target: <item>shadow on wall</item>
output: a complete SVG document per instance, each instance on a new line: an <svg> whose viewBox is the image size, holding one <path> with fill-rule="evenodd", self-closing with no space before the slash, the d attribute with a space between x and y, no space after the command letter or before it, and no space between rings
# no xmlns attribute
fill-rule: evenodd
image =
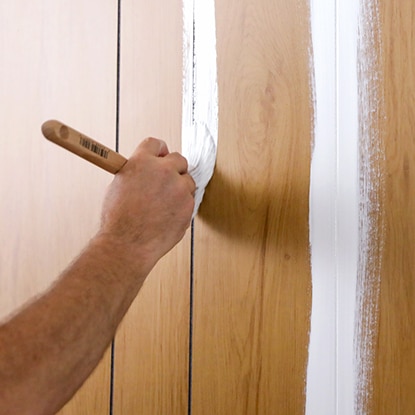
<svg viewBox="0 0 415 415"><path fill-rule="evenodd" d="M243 180L242 174L240 180L233 180L217 167L213 177L206 190L203 202L199 210L199 218L213 229L226 237L245 244L258 244L260 239L263 249L277 249L288 261L294 254L308 252L309 239L308 234L309 187L308 177L301 177L297 174L290 183L286 177L272 178L270 174L266 175L262 181L251 177L254 180Z"/></svg>

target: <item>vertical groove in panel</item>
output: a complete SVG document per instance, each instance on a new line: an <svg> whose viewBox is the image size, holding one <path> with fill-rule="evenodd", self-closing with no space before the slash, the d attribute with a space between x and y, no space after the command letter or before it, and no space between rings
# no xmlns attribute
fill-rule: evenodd
<svg viewBox="0 0 415 415"><path fill-rule="evenodd" d="M186 415L188 410L189 326L189 272L190 234L183 241L158 262L146 280L117 332L115 353L113 414L159 414ZM181 124L182 60L182 35L183 29L181 0L122 0L120 76L119 151L128 157L145 137L157 137L167 142L170 151L180 150Z"/></svg>
<svg viewBox="0 0 415 415"><path fill-rule="evenodd" d="M191 228L191 236L190 269L190 293L189 316L189 354L188 361L189 365L188 370L188 415L191 415L192 411L192 368L193 346L193 318L194 296L194 221L192 221Z"/></svg>
<svg viewBox="0 0 415 415"><path fill-rule="evenodd" d="M117 39L116 62L116 101L115 134L115 151L119 152L119 129L120 107L120 81L121 59L121 0L118 0L117 7ZM114 380L115 364L115 340L113 340L111 344L111 372L110 385L109 408L109 414L113 415L114 407L114 386L115 378Z"/></svg>
<svg viewBox="0 0 415 415"><path fill-rule="evenodd" d="M120 96L121 90L120 92L121 72L121 6L122 0L118 0L117 15L117 61L116 63L117 67L116 71L117 75L116 94L116 151L119 152L119 131L120 109Z"/></svg>
<svg viewBox="0 0 415 415"><path fill-rule="evenodd" d="M110 360L111 358L110 365L110 383L109 388L110 386L109 405L109 415L113 415L114 397L114 383L115 357L115 341L113 340L111 344L111 353Z"/></svg>

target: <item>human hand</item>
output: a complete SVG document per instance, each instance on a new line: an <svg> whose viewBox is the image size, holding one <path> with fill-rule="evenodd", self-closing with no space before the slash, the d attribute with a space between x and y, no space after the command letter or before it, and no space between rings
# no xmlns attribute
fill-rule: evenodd
<svg viewBox="0 0 415 415"><path fill-rule="evenodd" d="M190 223L194 205L195 183L187 171L187 160L178 153L169 153L166 143L154 138L148 138L140 144L126 164L116 175L108 190L103 207L100 235L105 235L113 243L121 246L128 256L146 263L150 268L167 252L182 239Z"/></svg>

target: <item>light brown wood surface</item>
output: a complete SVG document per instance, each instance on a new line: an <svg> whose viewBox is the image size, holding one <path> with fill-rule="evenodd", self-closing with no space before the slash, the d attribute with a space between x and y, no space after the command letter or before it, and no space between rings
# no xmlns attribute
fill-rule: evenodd
<svg viewBox="0 0 415 415"><path fill-rule="evenodd" d="M382 265L379 322L379 335L376 347L373 399L370 413L378 415L403 415L415 413L415 280L415 140L415 6L413 1L381 0L380 5L383 55L381 69L383 73L386 119L384 137L386 166L385 177L385 193L384 216L386 226Z"/></svg>
<svg viewBox="0 0 415 415"><path fill-rule="evenodd" d="M311 294L308 223L308 205L312 116L309 67L309 20L308 1L290 2L280 0L216 0L219 95L219 142L216 172L209 186L196 223L194 248L195 262L192 409L193 415L266 414L303 414L305 407L305 386Z"/></svg>
<svg viewBox="0 0 415 415"><path fill-rule="evenodd" d="M304 414L311 286L308 227L308 203L310 160L313 124L309 66L309 14L307 1L259 0L216 0L219 95L219 142L217 167L195 223L194 256L194 295L191 386L189 382L190 256L191 243L189 235L157 265L145 284L118 331L115 344L114 414L187 414L189 397L193 415L265 414ZM0 3L0 39L2 46L0 77L3 172L0 182L0 314L2 318L48 287L97 229L102 196L112 176L44 140L39 129L44 120L56 117L110 147L115 147L117 14L116 2L108 0L97 2L37 0L25 3L6 1ZM415 140L415 6L408 0L380 0L383 53L382 57L383 89L385 100L385 198L383 209L386 227L382 263L379 322L371 400L368 404L371 414L415 414L415 298L413 249L415 241ZM172 151L180 149L182 82L182 3L178 0L164 1L122 0L120 150L127 158L145 136L164 138ZM61 414L108 415L111 378L108 352L99 368Z"/></svg>
<svg viewBox="0 0 415 415"><path fill-rule="evenodd" d="M56 117L97 138L110 147L114 147L116 76L114 58L116 54L116 7L112 0L86 2L78 0L64 2L34 0L29 2L1 1L0 6L0 41L1 45L0 70L0 111L2 171L0 180L0 316L4 318L29 299L46 289L95 232L99 223L101 200L111 176L43 139L40 128L44 120ZM108 354L95 373L62 413L67 414L108 414L110 369Z"/></svg>
<svg viewBox="0 0 415 415"><path fill-rule="evenodd" d="M147 279L118 332L115 345L114 402L114 414L154 414L187 415L188 389L188 355L190 242L188 237L159 263ZM125 0L122 4L122 35L120 133L120 151L128 156L142 139L149 136L165 139L171 151L180 151L181 139L182 61L182 4L180 0L163 1Z"/></svg>

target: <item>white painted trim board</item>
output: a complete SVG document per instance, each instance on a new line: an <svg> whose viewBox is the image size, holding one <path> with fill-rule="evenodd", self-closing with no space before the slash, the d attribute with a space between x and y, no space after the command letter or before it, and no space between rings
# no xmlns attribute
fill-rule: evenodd
<svg viewBox="0 0 415 415"><path fill-rule="evenodd" d="M356 282L358 255L358 217L359 195L358 166L358 110L357 87L357 44L358 0L311 0L312 58L314 77L315 130L311 172L310 195L310 242L312 262L312 274L313 294L308 368L307 376L306 415L351 415L354 411L355 374L354 369L354 324L356 300Z"/></svg>

